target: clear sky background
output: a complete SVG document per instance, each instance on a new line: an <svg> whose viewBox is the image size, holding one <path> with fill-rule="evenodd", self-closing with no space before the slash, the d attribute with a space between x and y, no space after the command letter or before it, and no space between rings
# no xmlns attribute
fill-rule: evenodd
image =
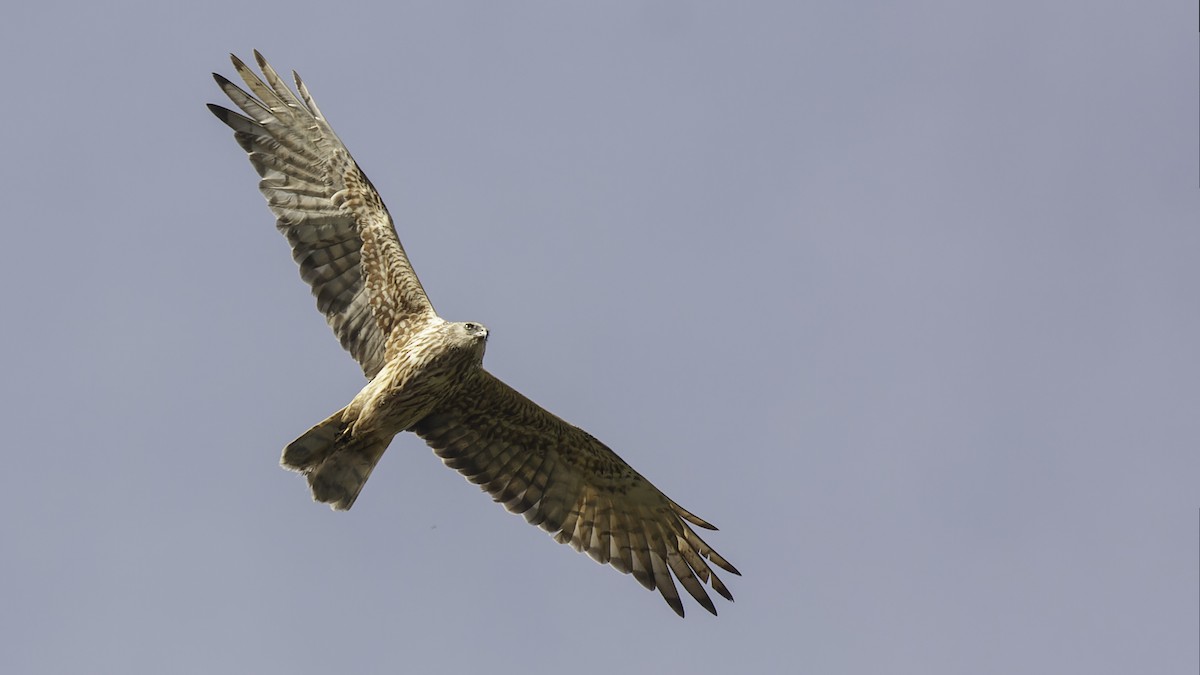
<svg viewBox="0 0 1200 675"><path fill-rule="evenodd" d="M0 671L7 673L921 673L1196 673L1200 483L1200 216L1196 7L1176 2L653 2L379 2L15 3L0 26L4 305L2 415L7 505L0 519ZM596 434L678 502L722 528L706 539L744 572L714 618L689 601L684 621L632 579L597 565L493 504L410 435L397 438L351 513L312 503L302 479L277 467L281 447L350 399L363 383L358 366L338 347L277 233L244 154L203 104L224 101L208 73L234 74L225 55L256 48L282 71L296 69L386 200L431 298L444 317L489 325L488 368L548 409Z"/></svg>

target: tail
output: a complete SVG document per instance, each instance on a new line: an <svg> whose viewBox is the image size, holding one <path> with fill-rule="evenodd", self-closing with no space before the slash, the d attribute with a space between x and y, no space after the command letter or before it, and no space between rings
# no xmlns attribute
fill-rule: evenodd
<svg viewBox="0 0 1200 675"><path fill-rule="evenodd" d="M389 443L355 438L348 434L348 422L343 420L344 408L312 428L286 447L281 458L281 465L285 468L303 473L307 478L316 501L330 504L335 511L350 509Z"/></svg>

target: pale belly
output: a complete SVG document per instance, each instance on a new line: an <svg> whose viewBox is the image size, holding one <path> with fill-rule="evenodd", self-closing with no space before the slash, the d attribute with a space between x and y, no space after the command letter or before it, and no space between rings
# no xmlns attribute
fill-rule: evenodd
<svg viewBox="0 0 1200 675"><path fill-rule="evenodd" d="M400 358L385 365L378 375L364 387L347 408L348 417L355 420L349 428L354 437L370 436L389 439L399 433L409 429L426 416L444 399L455 392L467 371L463 368L455 368L453 363L439 361L418 367Z"/></svg>

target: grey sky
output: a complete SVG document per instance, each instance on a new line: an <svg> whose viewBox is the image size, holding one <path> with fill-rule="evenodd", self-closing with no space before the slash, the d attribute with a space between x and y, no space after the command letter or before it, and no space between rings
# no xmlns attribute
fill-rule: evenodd
<svg viewBox="0 0 1200 675"><path fill-rule="evenodd" d="M7 673L544 672L1064 673L1196 672L1200 455L1198 101L1196 10L1167 2L693 3L662 1L602 3L310 3L25 3L8 11L0 35L5 90L0 179L6 206L3 417L10 503L0 521L0 670ZM676 500L722 529L706 539L743 571L715 619L691 603L685 621L628 577L594 564L494 505L410 435L398 438L349 514L312 503L301 479L277 468L280 448L352 397L362 376L325 326L230 134L202 105L222 99L208 72L233 74L225 54L260 48L280 71L299 70L326 114L387 201L415 266L441 315L489 325L488 368L549 409L598 436Z"/></svg>

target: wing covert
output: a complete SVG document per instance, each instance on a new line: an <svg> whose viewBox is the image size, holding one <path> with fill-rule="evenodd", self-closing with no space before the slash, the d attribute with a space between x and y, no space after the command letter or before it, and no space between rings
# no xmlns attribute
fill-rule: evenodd
<svg viewBox="0 0 1200 675"><path fill-rule="evenodd" d="M460 394L418 423L412 430L426 440L446 465L459 471L512 512L524 515L527 521L551 533L556 540L636 578L645 588L658 591L677 614L685 615L672 575L709 613L717 612L704 587L705 582L726 599L734 599L708 563L734 574L741 574L697 535L689 525L717 529L674 503L605 445L582 430L554 416L481 368L462 388Z"/></svg>
<svg viewBox="0 0 1200 675"><path fill-rule="evenodd" d="M402 339L411 321L434 312L397 236L393 222L378 193L321 114L303 82L294 73L299 100L257 50L254 54L264 78L260 78L235 56L230 58L250 93L214 72L215 81L244 115L211 103L208 108L230 128L261 178L259 188L277 218L277 228L287 237L304 281L311 286L317 305L342 345L358 362L369 379L382 368L389 339Z"/></svg>

